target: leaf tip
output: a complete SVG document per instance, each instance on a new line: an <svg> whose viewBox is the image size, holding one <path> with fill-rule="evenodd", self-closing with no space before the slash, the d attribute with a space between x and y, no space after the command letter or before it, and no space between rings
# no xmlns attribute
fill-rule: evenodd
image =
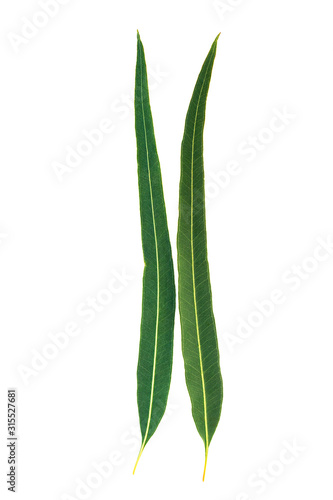
<svg viewBox="0 0 333 500"><path fill-rule="evenodd" d="M139 31L137 28L137 41L138 45L142 46L142 42Z"/></svg>

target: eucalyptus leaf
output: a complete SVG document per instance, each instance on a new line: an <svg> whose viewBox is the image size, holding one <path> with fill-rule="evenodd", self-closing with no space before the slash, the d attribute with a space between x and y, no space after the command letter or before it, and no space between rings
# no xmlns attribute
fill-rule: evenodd
<svg viewBox="0 0 333 500"><path fill-rule="evenodd" d="M218 36L214 42L203 65L193 92L186 118L185 127L181 150L181 172L179 196L179 215L177 240L178 260L178 288L182 341L182 351L184 360L186 384L190 396L193 418L199 434L204 442L205 449L204 480L207 462L208 448L218 424L221 412L223 393L216 328L213 309L207 250L204 181L203 136L206 108L206 103L217 45Z"/></svg>
<svg viewBox="0 0 333 500"><path fill-rule="evenodd" d="M138 458L134 468L134 473L140 457L147 443L156 430L165 411L170 385L172 366L175 307L175 293L174 272L164 199L160 166L156 145L149 96L147 72L143 45L138 32L135 89L135 125L137 145L137 154L142 246L145 264L143 278L142 307L139 354L137 370L137 399L142 439L142 443Z"/></svg>

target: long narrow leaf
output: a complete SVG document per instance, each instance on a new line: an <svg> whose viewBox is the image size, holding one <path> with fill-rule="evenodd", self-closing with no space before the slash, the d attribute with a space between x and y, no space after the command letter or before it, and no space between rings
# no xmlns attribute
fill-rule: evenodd
<svg viewBox="0 0 333 500"><path fill-rule="evenodd" d="M223 394L218 345L212 300L207 251L204 186L203 135L207 97L217 45L218 36L213 44L200 72L187 113L181 151L181 168L178 233L177 239L179 286L179 303L182 337L182 351L184 360L186 382L191 401L193 418L198 431L204 442L205 450L204 481L207 461L208 448L220 418Z"/></svg>
<svg viewBox="0 0 333 500"><path fill-rule="evenodd" d="M138 458L134 468L133 474L144 448L156 429L165 411L170 385L172 365L174 323L175 311L175 289L173 264L167 222L159 160L155 140L152 116L150 107L146 64L143 46L138 32L135 92L135 124L136 134L142 244L145 264L143 279L142 313L140 342L137 372L137 398L142 438L142 443Z"/></svg>

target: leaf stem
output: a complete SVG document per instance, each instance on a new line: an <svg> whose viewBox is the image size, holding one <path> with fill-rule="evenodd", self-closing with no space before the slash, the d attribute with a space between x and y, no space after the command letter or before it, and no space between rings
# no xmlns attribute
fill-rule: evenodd
<svg viewBox="0 0 333 500"><path fill-rule="evenodd" d="M205 450L205 461L203 475L203 480L202 478L203 482L205 480L206 468L207 464L208 452L208 448L206 445Z"/></svg>
<svg viewBox="0 0 333 500"><path fill-rule="evenodd" d="M133 470L133 474L134 476L138 463L143 451L144 447L144 443L143 443L140 449L135 465Z"/></svg>

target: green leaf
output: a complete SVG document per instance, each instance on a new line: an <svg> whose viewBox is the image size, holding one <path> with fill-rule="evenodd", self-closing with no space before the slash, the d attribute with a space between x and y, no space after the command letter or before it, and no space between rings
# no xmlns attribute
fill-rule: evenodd
<svg viewBox="0 0 333 500"><path fill-rule="evenodd" d="M175 293L174 272L161 177L160 165L155 140L152 116L150 107L146 63L143 46L138 32L135 90L135 124L137 144L137 155L141 224L142 245L145 264L143 278L142 313L140 342L137 372L137 398L142 438L142 443L138 458L134 468L133 474L144 448L156 429L165 411L170 385L172 366L174 322L175 314Z"/></svg>
<svg viewBox="0 0 333 500"><path fill-rule="evenodd" d="M207 249L204 182L203 137L207 96L215 57L218 37L214 42L200 72L187 113L181 151L181 167L178 232L177 239L179 287L179 304L182 338L182 351L184 360L186 382L191 401L193 418L198 431L204 442L205 450L204 481L207 461L208 448L219 421L221 412L223 393L216 328L213 311Z"/></svg>

